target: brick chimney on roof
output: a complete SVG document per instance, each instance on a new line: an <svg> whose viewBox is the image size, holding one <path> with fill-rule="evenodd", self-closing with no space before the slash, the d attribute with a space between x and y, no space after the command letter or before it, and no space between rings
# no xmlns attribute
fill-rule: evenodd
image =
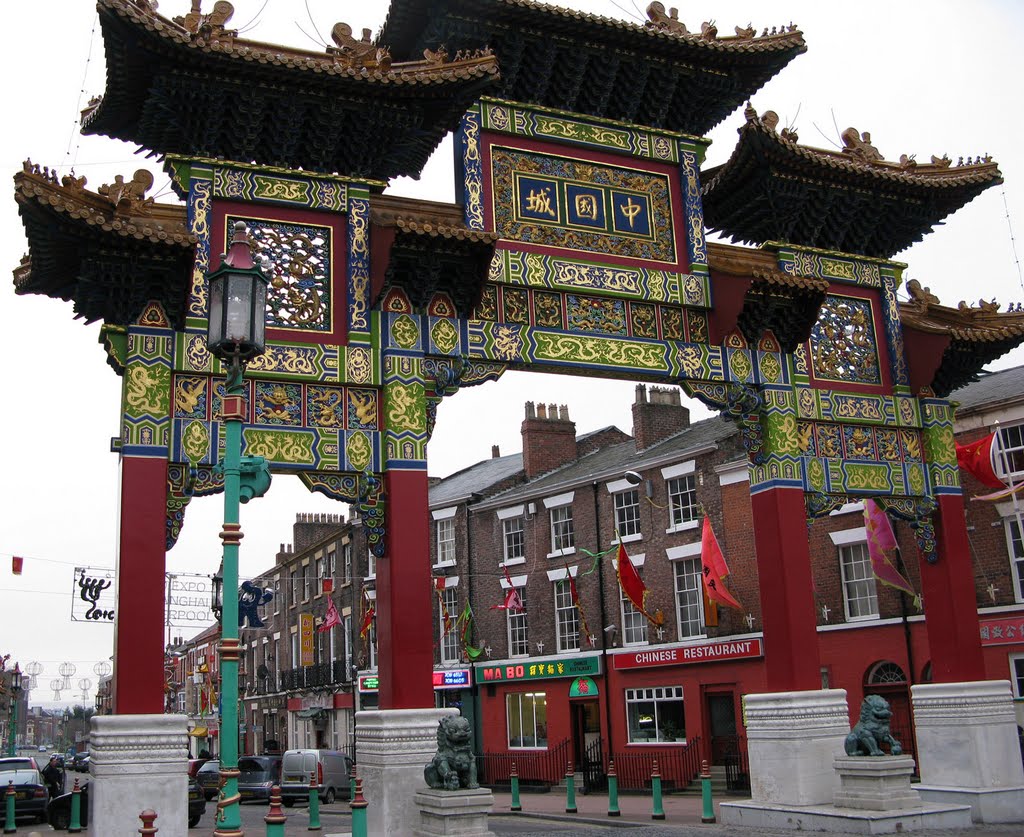
<svg viewBox="0 0 1024 837"><path fill-rule="evenodd" d="M636 389L636 398L632 408L633 432L637 450L644 450L689 426L689 410L681 404L680 390L673 388L651 387L649 394L644 384L637 384Z"/></svg>
<svg viewBox="0 0 1024 837"><path fill-rule="evenodd" d="M576 433L575 423L570 420L568 410L565 405L560 406L539 404L535 406L533 402L525 402L525 419L521 428L523 443L523 466L527 478L532 478L569 462L577 458Z"/></svg>

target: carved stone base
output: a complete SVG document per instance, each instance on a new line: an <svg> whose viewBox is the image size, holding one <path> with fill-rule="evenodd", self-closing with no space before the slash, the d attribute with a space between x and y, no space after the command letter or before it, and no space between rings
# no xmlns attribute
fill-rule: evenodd
<svg viewBox="0 0 1024 837"><path fill-rule="evenodd" d="M913 758L904 756L858 757L845 756L836 758L834 764L840 779L840 790L833 795L835 808L849 808L870 811L913 810L922 806L921 798L911 787L910 781L915 765Z"/></svg>
<svg viewBox="0 0 1024 837"><path fill-rule="evenodd" d="M868 811L824 805L798 806L774 805L742 801L744 802L723 802L719 807L721 823L742 826L760 830L773 829L837 832L843 834L899 834L913 831L939 829L956 829L951 833L964 834L971 830L970 809L966 806L941 805L925 803L919 807L910 810Z"/></svg>
<svg viewBox="0 0 1024 837"><path fill-rule="evenodd" d="M459 713L454 709L402 709L362 711L356 714L358 772L363 780L364 795L369 803L367 810L368 833L372 835L403 835L415 833L421 824L420 810L415 799L417 792L427 790L423 771L437 750L438 723L442 717Z"/></svg>
<svg viewBox="0 0 1024 837"><path fill-rule="evenodd" d="M923 800L928 801L970 805L974 822L1024 822L1024 772L1020 755L1011 686L1009 681L979 681L975 682L915 685L911 686L921 779L918 790Z"/></svg>
<svg viewBox="0 0 1024 837"><path fill-rule="evenodd" d="M140 826L139 813L148 808L156 812L160 837L187 837L187 719L180 715L112 715L91 718L90 753L90 784L87 834L97 837L136 834Z"/></svg>
<svg viewBox="0 0 1024 837"><path fill-rule="evenodd" d="M493 795L489 789L481 788L472 790L449 791L429 789L415 793L415 802L420 811L421 821L420 827L415 833L420 837L495 837L488 827L488 815L493 807Z"/></svg>
<svg viewBox="0 0 1024 837"><path fill-rule="evenodd" d="M840 785L832 761L843 754L843 743L850 728L845 689L745 695L744 699L752 800L769 804L802 805L830 804Z"/></svg>

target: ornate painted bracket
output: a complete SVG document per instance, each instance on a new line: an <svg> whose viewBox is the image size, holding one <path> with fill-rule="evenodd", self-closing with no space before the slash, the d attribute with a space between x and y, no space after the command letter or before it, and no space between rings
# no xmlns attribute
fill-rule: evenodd
<svg viewBox="0 0 1024 837"><path fill-rule="evenodd" d="M382 484L379 478L369 471L360 476L360 499L356 504L356 508L367 534L367 541L370 550L376 558L380 559L384 557L386 548L386 532L385 507Z"/></svg>
<svg viewBox="0 0 1024 837"><path fill-rule="evenodd" d="M680 384L692 395L711 408L720 411L725 419L736 422L740 430L742 440L748 456L748 460L753 464L761 464L764 460L764 448L762 427L760 421L760 412L763 406L763 398L756 387L739 383L705 383L684 381Z"/></svg>
<svg viewBox="0 0 1024 837"><path fill-rule="evenodd" d="M166 508L166 548L168 552L176 543L183 525L186 509L193 496L209 496L223 491L223 476L213 465L204 465L196 466L189 463L168 463L168 482Z"/></svg>
<svg viewBox="0 0 1024 837"><path fill-rule="evenodd" d="M444 396L455 394L462 386L471 386L500 378L505 370L505 364L471 359L465 356L446 358L428 357L423 360L424 376L428 384L432 383L433 393L427 395L427 436L431 437L436 421L436 411Z"/></svg>
<svg viewBox="0 0 1024 837"><path fill-rule="evenodd" d="M854 498L843 495L828 494L818 491L810 491L805 493L806 520L808 529L812 526L815 520L826 516L832 512L851 502L855 502Z"/></svg>
<svg viewBox="0 0 1024 837"><path fill-rule="evenodd" d="M934 564L938 559L935 528L932 516L937 507L937 502L932 496L912 498L873 498L884 509L891 512L897 517L908 522L915 533L919 550L928 562Z"/></svg>

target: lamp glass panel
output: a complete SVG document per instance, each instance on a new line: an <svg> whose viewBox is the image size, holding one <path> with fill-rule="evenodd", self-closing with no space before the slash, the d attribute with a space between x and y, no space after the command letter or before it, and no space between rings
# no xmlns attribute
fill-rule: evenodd
<svg viewBox="0 0 1024 837"><path fill-rule="evenodd" d="M209 306L208 343L212 346L220 343L224 340L223 309L224 281L220 277L210 282L209 295Z"/></svg>
<svg viewBox="0 0 1024 837"><path fill-rule="evenodd" d="M252 335L251 311L253 283L251 276L244 274L229 274L227 280L227 288L225 301L226 311L226 325L225 338L229 341L236 344L246 344L251 342Z"/></svg>

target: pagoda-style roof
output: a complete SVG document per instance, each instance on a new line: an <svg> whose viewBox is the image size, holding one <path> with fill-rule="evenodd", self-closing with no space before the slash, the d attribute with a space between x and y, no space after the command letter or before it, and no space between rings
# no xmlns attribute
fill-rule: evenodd
<svg viewBox="0 0 1024 837"><path fill-rule="evenodd" d="M462 53L451 59L444 51L421 53L413 61L392 63L389 53L370 42L368 29L359 41L346 24L338 23L332 33L336 46L318 53L244 40L226 26L233 10L227 2L217 2L211 15L191 14L171 21L157 14L149 0L97 0L107 62L107 88L104 98L92 101L81 119L84 134L103 134L137 144L156 153L250 161L264 165L382 180L401 175L417 176L435 147L471 104L490 87L498 74L496 58L485 52Z"/></svg>
<svg viewBox="0 0 1024 837"><path fill-rule="evenodd" d="M38 294L73 302L75 314L89 322L100 320L120 326L136 320L151 299L160 302L174 326L184 327L183 307L194 256L195 239L188 232L184 206L156 204L144 194L154 181L149 171L141 170L127 183L119 175L114 184L102 185L96 193L85 189L86 179L66 175L59 180L51 171L28 162L14 178L16 199L29 243L29 252L13 275L17 294Z"/></svg>
<svg viewBox="0 0 1024 837"><path fill-rule="evenodd" d="M435 292L445 292L455 305L457 316L467 318L480 299L498 237L496 233L472 230L466 227L462 208L456 205L379 195L371 198L371 242L381 241L389 249L382 278L374 281L374 304L392 288L401 287L416 312L424 312Z"/></svg>
<svg viewBox="0 0 1024 837"><path fill-rule="evenodd" d="M659 3L649 3L647 23L632 23L526 0L393 0L387 21L376 41L402 60L443 45L451 52L486 47L496 53L502 70L499 89L489 94L506 99L700 136L704 136L806 48L802 33L793 26L758 33L753 29L736 27L736 33L720 37L714 23L705 23L698 32L691 32Z"/></svg>
<svg viewBox="0 0 1024 837"><path fill-rule="evenodd" d="M956 308L942 305L934 294L915 279L906 283L911 300L900 304L900 315L911 372L911 385L915 392L922 386L929 386L936 396L944 397L954 390L976 380L986 364L1024 343L1024 307L1019 304L1002 313L998 302L981 299L976 306L961 300Z"/></svg>
<svg viewBox="0 0 1024 837"><path fill-rule="evenodd" d="M738 145L727 163L703 172L705 221L709 229L727 234L734 241L759 244L773 241L885 259L919 241L945 218L991 186L1003 182L998 166L988 156L962 160L953 166L949 157L932 157L930 163L920 163L904 154L898 163L884 160L867 135L851 128L843 132L844 150L832 151L800 145L796 133L787 129L777 132L778 116L770 110L761 117L748 106Z"/></svg>

